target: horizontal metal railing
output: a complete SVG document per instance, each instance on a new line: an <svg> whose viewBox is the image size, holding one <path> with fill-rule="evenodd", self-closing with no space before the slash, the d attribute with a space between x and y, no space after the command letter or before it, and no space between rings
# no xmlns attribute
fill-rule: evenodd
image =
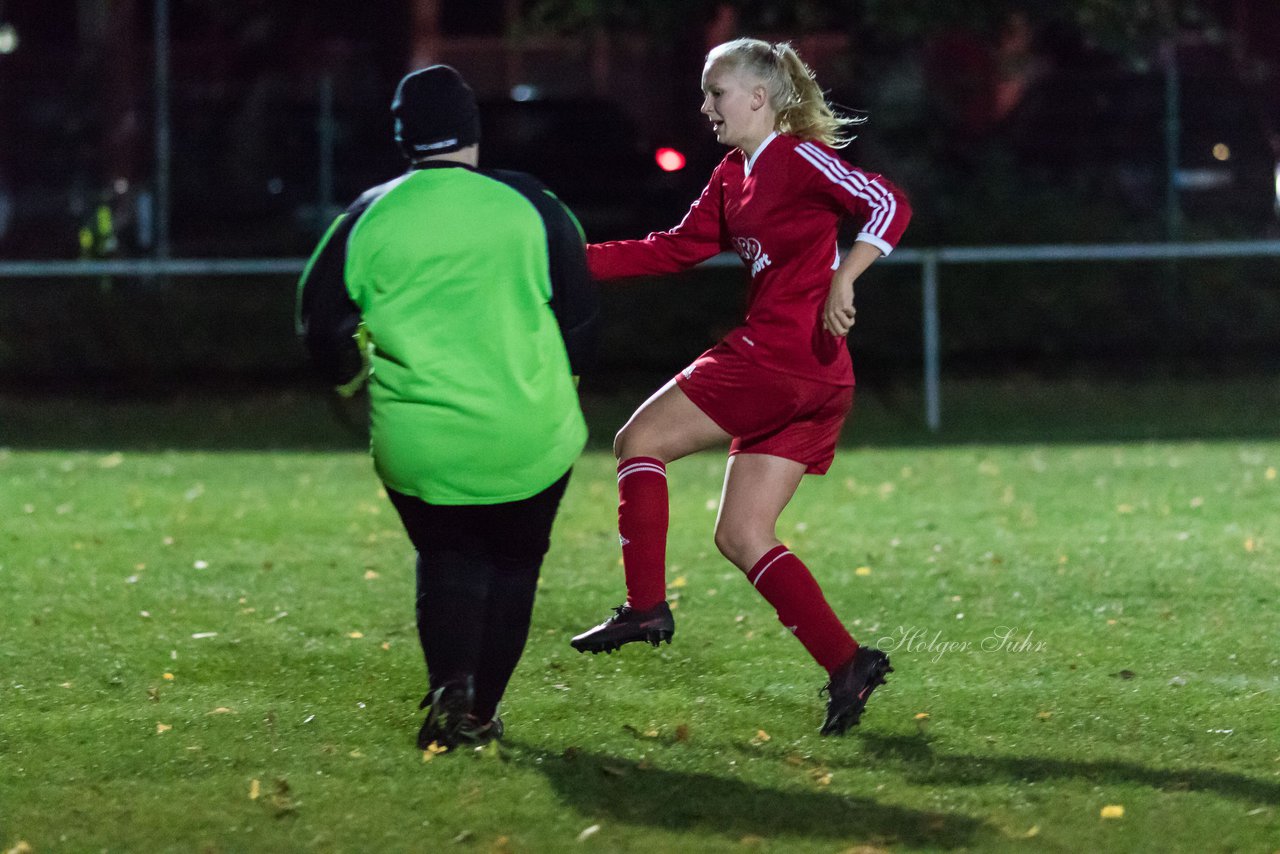
<svg viewBox="0 0 1280 854"><path fill-rule="evenodd" d="M919 265L921 269L925 418L931 431L941 427L940 372L940 321L938 305L939 271L943 264L962 264L1177 260L1264 257L1280 258L1280 239L1183 243L1081 244L970 247L904 248L895 251L877 263ZM280 275L299 275L306 264L306 258L220 259L182 259L125 259L70 261L0 261L0 278L63 278L117 276L125 277L165 277ZM739 257L731 253L722 253L703 263L706 267L725 267L741 265Z"/></svg>

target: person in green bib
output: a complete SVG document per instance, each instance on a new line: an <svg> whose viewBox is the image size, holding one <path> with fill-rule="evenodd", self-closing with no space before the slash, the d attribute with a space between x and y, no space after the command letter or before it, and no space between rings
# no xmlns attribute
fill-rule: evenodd
<svg viewBox="0 0 1280 854"><path fill-rule="evenodd" d="M561 496L588 435L574 383L592 349L599 302L586 268L583 232L571 213L538 180L524 173L479 169L479 113L473 91L453 68L438 64L406 75L392 101L396 140L411 165L406 174L366 192L332 223L302 273L298 289L298 331L320 376L348 396L368 380L371 450L377 471L416 551L416 620L427 669L426 719L417 737L420 750L484 743L503 736L497 708L527 640L537 582Z"/></svg>

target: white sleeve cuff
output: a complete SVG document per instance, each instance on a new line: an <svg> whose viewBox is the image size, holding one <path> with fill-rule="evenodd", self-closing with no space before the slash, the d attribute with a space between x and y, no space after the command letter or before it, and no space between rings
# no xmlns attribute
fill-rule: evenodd
<svg viewBox="0 0 1280 854"><path fill-rule="evenodd" d="M856 242L866 242L876 247L881 251L882 255L886 256L891 253L893 246L880 238L867 232L861 232L855 239Z"/></svg>

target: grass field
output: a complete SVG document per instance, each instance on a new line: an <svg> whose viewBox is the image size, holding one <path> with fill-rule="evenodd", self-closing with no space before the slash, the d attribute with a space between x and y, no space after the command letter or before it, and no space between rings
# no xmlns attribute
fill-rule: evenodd
<svg viewBox="0 0 1280 854"><path fill-rule="evenodd" d="M847 448L828 477L806 480L779 531L808 562L859 639L888 649L897 670L847 738L820 738L822 674L710 541L723 460L713 453L674 463L670 588L679 628L671 647L629 647L610 657L574 654L567 637L604 617L621 596L611 457L592 450L576 469L544 571L530 644L503 706L509 734L504 749L426 757L413 748L425 680L412 622L412 572L407 542L360 451L291 451L35 450L14 442L0 463L0 850L54 851L730 851L825 852L890 850L1271 852L1280 849L1280 478L1280 441L1240 440Z"/></svg>

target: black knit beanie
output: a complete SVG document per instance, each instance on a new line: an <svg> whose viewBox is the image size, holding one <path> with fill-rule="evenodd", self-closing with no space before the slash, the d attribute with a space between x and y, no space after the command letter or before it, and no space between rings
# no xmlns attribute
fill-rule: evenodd
<svg viewBox="0 0 1280 854"><path fill-rule="evenodd" d="M480 133L479 113L473 91L456 70L449 66L439 64L412 72L403 78L397 88L391 108L395 123L395 138L405 156L412 161L435 155L456 151L478 142Z"/></svg>

